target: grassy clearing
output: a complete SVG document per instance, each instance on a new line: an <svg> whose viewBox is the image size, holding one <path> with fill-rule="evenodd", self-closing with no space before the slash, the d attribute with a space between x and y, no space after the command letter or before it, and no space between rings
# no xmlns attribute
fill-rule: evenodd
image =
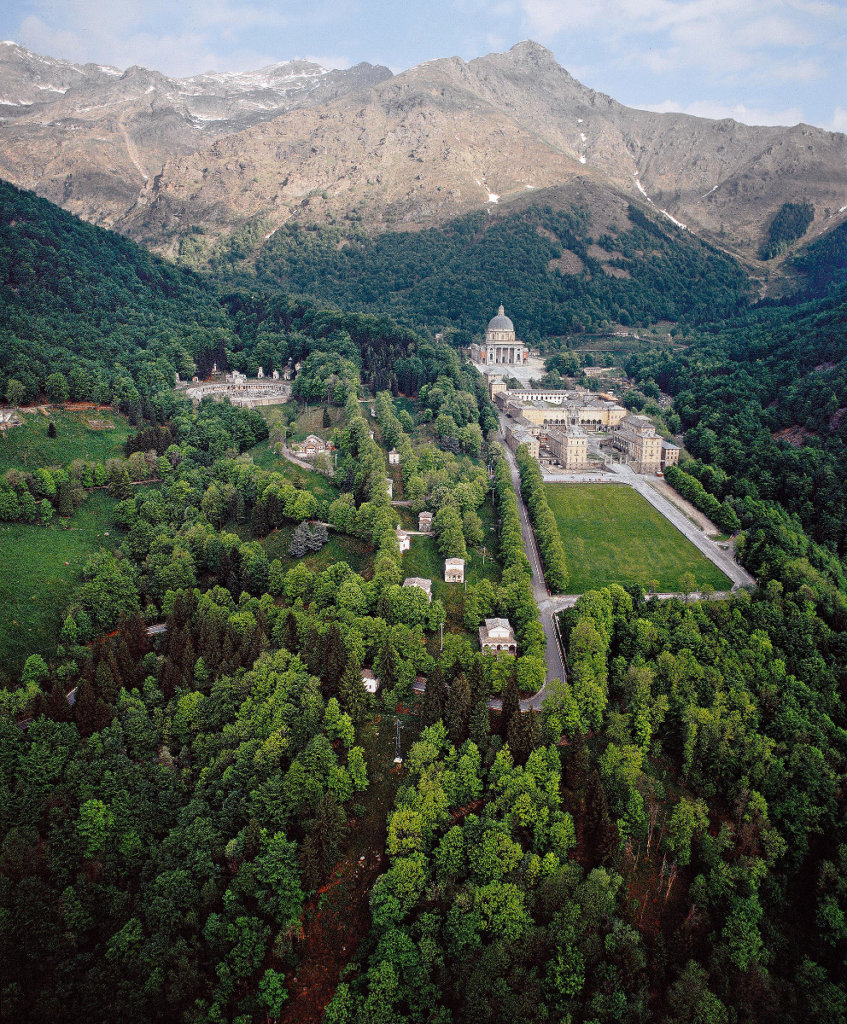
<svg viewBox="0 0 847 1024"><path fill-rule="evenodd" d="M308 490L316 495L319 499L331 501L338 497L339 491L330 478L316 472L304 469L288 461L274 451L270 441L263 441L248 451L255 464L262 469L279 473L299 488Z"/></svg>
<svg viewBox="0 0 847 1024"><path fill-rule="evenodd" d="M374 551L371 545L363 540L329 531L330 540L319 552L311 553L300 559L293 558L288 553L291 537L296 527L292 525L279 528L260 541L269 559L279 558L285 569L293 567L298 561L302 561L309 569L318 572L323 571L335 562L344 561L356 572L366 577L370 577L373 569Z"/></svg>
<svg viewBox="0 0 847 1024"><path fill-rule="evenodd" d="M727 589L730 583L726 576L693 546L690 542L640 495L625 485L595 485L546 484L545 491L564 543L570 575L569 592L577 593L615 583L623 585L640 584L648 588L656 580L661 591L680 591L682 575L692 573L700 589Z"/></svg>
<svg viewBox="0 0 847 1024"><path fill-rule="evenodd" d="M112 410L91 410L80 412L68 412L52 408L48 417L39 412L22 415L24 425L3 432L0 438L0 473L14 467L31 469L54 465L65 465L77 458L98 461L123 454L123 444L132 431L125 417ZM104 420L114 424L115 429L97 430L89 428L87 420ZM56 424L57 436L51 439L47 434L50 421Z"/></svg>
<svg viewBox="0 0 847 1024"><path fill-rule="evenodd" d="M412 536L410 550L401 557L401 570L404 577L422 577L433 581L432 594L434 599L442 599L447 613L447 629L453 632L466 632L463 624L465 587L461 584L448 584L444 582L444 559L439 555L435 538L431 536ZM465 577L468 584L475 584L486 578L498 583L500 576L500 567L492 555L493 537L486 534L487 551L483 565L482 547L469 549L465 567Z"/></svg>
<svg viewBox="0 0 847 1024"><path fill-rule="evenodd" d="M289 443L301 441L311 433L321 437L329 437L334 429L344 426L345 419L344 408L314 404L307 404L300 402L289 402L284 404L259 408L258 410L270 427L279 422L289 426ZM324 408L328 413L331 425L324 428L323 421Z"/></svg>
<svg viewBox="0 0 847 1024"><path fill-rule="evenodd" d="M113 523L111 513L116 501L102 491L93 491L69 520L56 520L48 527L23 524L0 525L0 601L5 612L0 619L0 678L18 674L29 654L53 655L65 611L90 553L102 547L113 549L119 545L122 533Z"/></svg>

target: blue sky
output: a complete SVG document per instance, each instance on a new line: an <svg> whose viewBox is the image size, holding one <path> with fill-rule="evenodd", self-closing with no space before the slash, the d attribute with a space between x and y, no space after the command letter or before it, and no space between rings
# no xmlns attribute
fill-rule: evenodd
<svg viewBox="0 0 847 1024"><path fill-rule="evenodd" d="M395 72L433 58L458 55L467 60L531 37L549 47L563 66L582 82L629 105L658 110L681 110L709 117L732 117L749 123L792 124L802 120L832 130L847 131L847 0L439 0L407 4L400 0L161 0L7 0L0 10L0 36L47 55L126 67L137 63L177 76L209 70L247 70L294 57L312 57L327 67L344 67L360 61L388 64Z"/></svg>

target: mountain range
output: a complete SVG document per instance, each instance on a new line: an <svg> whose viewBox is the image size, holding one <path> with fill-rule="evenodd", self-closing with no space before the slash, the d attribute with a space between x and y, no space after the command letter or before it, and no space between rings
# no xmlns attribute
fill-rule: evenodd
<svg viewBox="0 0 847 1024"><path fill-rule="evenodd" d="M619 211L632 201L753 265L775 216L786 203L811 203L815 213L805 239L817 237L844 222L847 211L847 136L806 125L765 127L629 108L579 83L541 45L527 40L509 50L466 62L458 58L436 59L394 76L387 68L362 64L344 71L328 71L308 61L293 61L242 74L207 74L179 80L139 67L120 69L43 58L9 42L0 46L0 175L56 202L73 212L172 255L186 234L199 232L214 240L256 221L268 236L285 224L352 224L371 235L433 227L480 208L495 212L534 202L567 203L572 193L599 195Z"/></svg>

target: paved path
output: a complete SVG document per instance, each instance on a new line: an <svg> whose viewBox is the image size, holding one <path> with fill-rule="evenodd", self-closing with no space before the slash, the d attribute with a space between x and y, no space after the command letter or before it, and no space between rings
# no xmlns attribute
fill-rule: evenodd
<svg viewBox="0 0 847 1024"><path fill-rule="evenodd" d="M644 497L655 509L674 526L706 557L729 577L734 589L743 586L755 586L756 580L741 566L735 561L733 543L719 544L706 535L700 527L694 523L672 502L657 490L650 478L635 473L627 464L608 464L605 474L553 474L542 470L543 480L550 483L609 483L624 484L631 487Z"/></svg>
<svg viewBox="0 0 847 1024"><path fill-rule="evenodd" d="M529 560L532 572L532 589L546 637L545 656L547 671L545 684L536 694L521 701L522 710L538 710L547 695L549 684L555 679L566 680L565 664L554 621L554 613L560 609L557 605L557 599L551 599L544 577L540 556L525 504L521 495L519 471L513 452L507 446L503 446L517 500L525 553ZM490 705L499 709L500 701L495 699ZM504 432L504 419L501 415L501 437Z"/></svg>
<svg viewBox="0 0 847 1024"><path fill-rule="evenodd" d="M629 466L616 464L610 467L622 480L638 492L674 526L703 554L728 576L733 585L733 590L745 585L755 586L756 581L746 570L735 561L732 545L724 548L707 536L697 525L693 523L672 503L655 489L646 478L635 473Z"/></svg>

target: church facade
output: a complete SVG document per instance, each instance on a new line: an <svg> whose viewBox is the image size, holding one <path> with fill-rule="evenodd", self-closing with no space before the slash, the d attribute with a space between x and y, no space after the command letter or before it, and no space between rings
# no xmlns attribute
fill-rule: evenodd
<svg viewBox="0 0 847 1024"><path fill-rule="evenodd" d="M522 341L517 339L513 322L505 315L503 305L500 305L497 315L491 319L486 330L486 338L483 344L474 343L469 347L472 361L486 366L497 365L522 365L528 360L529 351Z"/></svg>

